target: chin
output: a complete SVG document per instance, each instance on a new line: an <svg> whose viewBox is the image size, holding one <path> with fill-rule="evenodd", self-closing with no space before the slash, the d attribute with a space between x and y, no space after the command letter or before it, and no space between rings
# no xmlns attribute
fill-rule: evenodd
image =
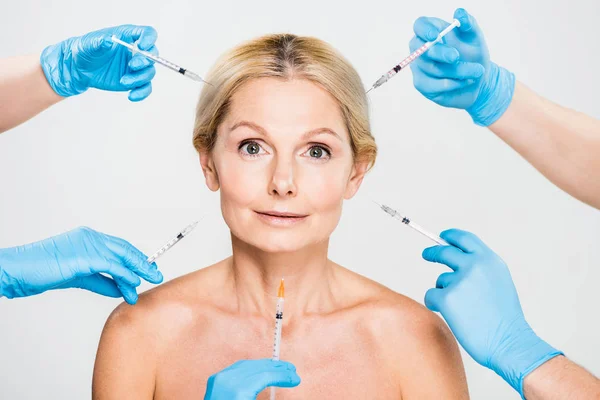
<svg viewBox="0 0 600 400"><path fill-rule="evenodd" d="M270 232L260 233L252 236L248 243L265 252L276 253L296 252L312 244L317 241L316 239L300 232L288 232L276 231L274 232Z"/></svg>
<svg viewBox="0 0 600 400"><path fill-rule="evenodd" d="M271 253L290 253L299 251L316 244L327 240L329 236L321 237L316 237L314 232L307 232L304 230L299 230L295 232L292 230L276 230L268 229L267 231L261 230L249 232L240 235L236 235L240 240L264 252Z"/></svg>

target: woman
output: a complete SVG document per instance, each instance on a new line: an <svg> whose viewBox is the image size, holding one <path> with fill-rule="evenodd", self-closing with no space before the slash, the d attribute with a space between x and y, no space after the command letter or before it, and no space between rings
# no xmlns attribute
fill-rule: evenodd
<svg viewBox="0 0 600 400"><path fill-rule="evenodd" d="M329 238L339 221L344 200L354 197L368 168L375 162L376 146L370 132L367 101L360 78L351 65L327 44L317 39L284 34L261 37L235 48L221 58L206 79L215 86L203 88L197 110L194 141L208 188L221 194L221 212L231 231L233 256L218 263L172 281L141 295L137 307L119 306L109 318L101 338L94 373L93 392L96 399L198 399L205 393L208 378L239 360L267 358L271 352L275 298L281 277L285 278L286 300L281 357L294 364L303 382L295 388L277 390L279 399L333 398L338 399L468 399L465 375L457 345L445 324L423 306L379 284L339 266L327 258Z"/></svg>

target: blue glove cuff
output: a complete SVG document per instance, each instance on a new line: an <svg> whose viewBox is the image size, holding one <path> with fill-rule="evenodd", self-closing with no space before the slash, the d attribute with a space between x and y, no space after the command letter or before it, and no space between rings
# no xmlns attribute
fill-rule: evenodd
<svg viewBox="0 0 600 400"><path fill-rule="evenodd" d="M9 284L11 279L9 275L3 270L2 265L2 251L0 248L0 298L2 297L6 297L10 299L14 297L12 291L13 290L10 290L11 285Z"/></svg>
<svg viewBox="0 0 600 400"><path fill-rule="evenodd" d="M67 97L85 92L88 89L85 87L81 88L76 86L76 80L72 75L72 71L76 72L76 68L72 68L73 61L72 58L72 53L70 48L71 40L66 40L60 43L46 47L41 54L40 59L41 65L47 80L54 91L60 96Z"/></svg>
<svg viewBox="0 0 600 400"><path fill-rule="evenodd" d="M0 298L5 297L3 289L5 285L5 280L4 273L0 265Z"/></svg>
<svg viewBox="0 0 600 400"><path fill-rule="evenodd" d="M564 353L558 350L554 349L548 345L553 351L550 351L548 354L525 370L521 375L518 386L519 385L517 390L521 396L523 400L526 400L523 393L523 385L525 377L528 375L540 366L551 359L562 354L564 357Z"/></svg>
<svg viewBox="0 0 600 400"><path fill-rule="evenodd" d="M16 297L22 297L27 296L19 282L18 278L12 275L6 270L10 265L15 264L13 257L11 257L11 251L17 248L6 248L4 249L0 249L0 297L5 297L9 299L12 299Z"/></svg>
<svg viewBox="0 0 600 400"><path fill-rule="evenodd" d="M491 62L489 74L474 104L467 109L475 124L486 127L497 121L503 114L511 103L514 92L515 84L515 77L513 73Z"/></svg>
<svg viewBox="0 0 600 400"><path fill-rule="evenodd" d="M526 376L538 367L555 356L563 355L562 351L557 350L541 339L530 329L528 334L524 332L521 333L519 342L508 346L502 356L502 360L497 360L498 362L493 369L498 374L509 384L524 398L523 391L523 382Z"/></svg>

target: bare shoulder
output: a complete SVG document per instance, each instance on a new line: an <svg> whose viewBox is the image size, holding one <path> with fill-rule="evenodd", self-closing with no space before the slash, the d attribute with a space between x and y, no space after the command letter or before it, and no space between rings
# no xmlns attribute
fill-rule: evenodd
<svg viewBox="0 0 600 400"><path fill-rule="evenodd" d="M149 399L153 398L157 364L166 349L190 326L202 323L204 303L208 303L212 291L219 286L223 269L216 265L182 276L141 294L136 305L121 304L109 316L102 333L94 367L93 388L93 399L103 399L132 398L130 394L135 393L134 399Z"/></svg>
<svg viewBox="0 0 600 400"><path fill-rule="evenodd" d="M173 335L172 327L177 326L184 326L193 320L202 303L209 301L211 297L211 291L218 289L219 283L222 279L220 264L216 264L179 277L145 292L140 295L137 303L133 306L123 303L116 308L110 316L106 326L124 329L137 329L141 330L149 328L156 334L162 332L161 328Z"/></svg>
<svg viewBox="0 0 600 400"><path fill-rule="evenodd" d="M381 284L347 270L340 273L345 274L344 281L356 295L357 303L351 307L354 318L362 327L365 336L369 337L389 366L402 381L403 398L421 398L468 399L466 378L458 345L452 333L442 318L419 303Z"/></svg>
<svg viewBox="0 0 600 400"><path fill-rule="evenodd" d="M337 274L342 276L344 289L353 296L351 306L357 313L364 314L365 322L378 328L374 333L380 335L396 332L400 327L405 338L415 340L432 340L431 334L440 334L452 336L446 325L441 318L416 301L389 288L377 282L337 265L338 269ZM390 329L381 329L388 326Z"/></svg>
<svg viewBox="0 0 600 400"><path fill-rule="evenodd" d="M442 318L416 301L404 295L384 287L379 294L371 299L369 306L374 312L372 313L375 326L387 325L388 329L378 331L381 335L388 336L387 340L393 340L399 345L406 345L407 350L420 345L427 346L434 343L440 345L452 347L455 343L455 339ZM399 337L398 332L403 334Z"/></svg>

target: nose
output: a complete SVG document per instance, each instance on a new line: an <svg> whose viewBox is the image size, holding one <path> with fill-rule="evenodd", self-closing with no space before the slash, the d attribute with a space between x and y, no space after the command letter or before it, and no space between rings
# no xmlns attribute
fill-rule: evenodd
<svg viewBox="0 0 600 400"><path fill-rule="evenodd" d="M270 195L286 197L295 197L297 193L297 189L295 179L295 168L293 159L290 159L282 157L276 157L273 162L274 162L273 171L268 190Z"/></svg>

